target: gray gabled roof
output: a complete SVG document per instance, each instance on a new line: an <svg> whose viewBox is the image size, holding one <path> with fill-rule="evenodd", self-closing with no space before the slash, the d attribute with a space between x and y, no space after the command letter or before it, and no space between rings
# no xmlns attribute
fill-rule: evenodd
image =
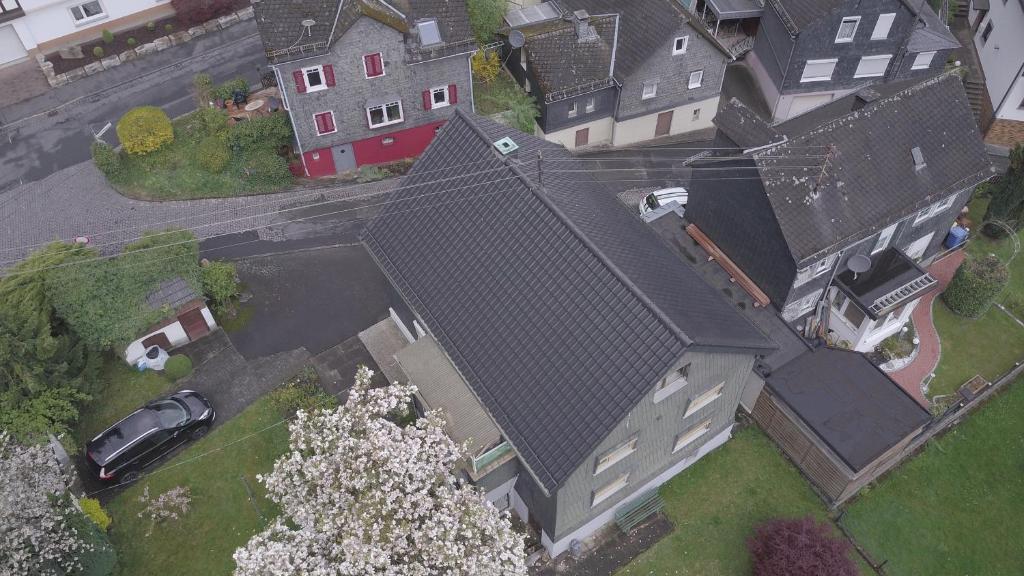
<svg viewBox="0 0 1024 576"><path fill-rule="evenodd" d="M955 49L961 46L955 36L930 7L926 5L919 15L920 19L915 25L907 45L907 50L913 53L951 49Z"/></svg>
<svg viewBox="0 0 1024 576"><path fill-rule="evenodd" d="M690 345L751 354L774 348L765 336L731 307L610 192L592 180L564 148L487 120L457 111L412 170L386 210L365 229L364 242L393 283L425 323L484 406L543 486L550 491L558 488ZM521 147L504 158L491 143L509 136Z"/></svg>
<svg viewBox="0 0 1024 576"><path fill-rule="evenodd" d="M591 17L587 23L597 32L594 38L582 41L577 38L576 23L561 21L552 26L546 26L544 31L535 34L526 29L527 39L523 49L542 93L546 95L611 78L618 16L613 15Z"/></svg>
<svg viewBox="0 0 1024 576"><path fill-rule="evenodd" d="M941 21L929 4L920 0L902 0L903 5L911 14L920 16L919 28L912 35L908 49L915 52L959 47L959 43ZM845 4L847 0L769 0L793 35L822 18L830 15ZM888 9L878 9L880 13Z"/></svg>
<svg viewBox="0 0 1024 576"><path fill-rule="evenodd" d="M765 379L766 385L838 456L854 471L859 471L928 422L932 416L883 372L860 353L830 348L819 348L805 353L775 371Z"/></svg>
<svg viewBox="0 0 1024 576"><path fill-rule="evenodd" d="M872 233L952 193L973 186L991 177L994 173L958 75L945 74L912 85L851 111L854 95L828 108L834 112L845 108L845 112L812 127L799 118L774 127L790 138L786 143L754 153L767 196L795 260L799 262L832 251L837 245ZM834 153L820 187L814 190L829 145L834 146ZM927 166L917 170L910 154L914 146L922 150Z"/></svg>
<svg viewBox="0 0 1024 576"><path fill-rule="evenodd" d="M731 140L742 148L753 148L775 142L781 141L782 137L774 128L738 99L733 97L721 107L713 119L713 123Z"/></svg>
<svg viewBox="0 0 1024 576"><path fill-rule="evenodd" d="M172 311L176 311L181 306L199 297L190 284L184 279L180 277L175 277L164 281L154 290L146 296L146 306L152 310L159 310L166 306Z"/></svg>

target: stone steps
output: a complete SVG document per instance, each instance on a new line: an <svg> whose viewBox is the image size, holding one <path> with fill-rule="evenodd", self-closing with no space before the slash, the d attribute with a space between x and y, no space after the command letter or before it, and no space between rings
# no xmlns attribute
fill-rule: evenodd
<svg viewBox="0 0 1024 576"><path fill-rule="evenodd" d="M983 83L975 80L965 79L964 84L965 89L971 109L976 119L980 119L982 104L985 97L985 87Z"/></svg>

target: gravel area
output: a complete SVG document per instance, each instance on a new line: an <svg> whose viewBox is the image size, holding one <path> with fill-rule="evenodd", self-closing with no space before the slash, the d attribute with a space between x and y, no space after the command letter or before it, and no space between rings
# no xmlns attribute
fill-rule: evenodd
<svg viewBox="0 0 1024 576"><path fill-rule="evenodd" d="M333 201L384 193L395 188L400 178L368 184L299 189L275 194L218 199L164 202L150 202L127 199L114 190L90 161L58 171L43 180L27 184L0 195L0 269L6 269L35 249L54 240L71 241L80 236L88 237L91 244L105 254L116 253L123 245L136 239L145 231L172 228L189 228L201 239L255 229L303 216L311 206L322 205L325 212L331 211Z"/></svg>

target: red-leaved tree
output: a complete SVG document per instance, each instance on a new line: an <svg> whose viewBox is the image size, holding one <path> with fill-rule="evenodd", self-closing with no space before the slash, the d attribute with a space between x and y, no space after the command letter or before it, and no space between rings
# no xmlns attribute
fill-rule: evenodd
<svg viewBox="0 0 1024 576"><path fill-rule="evenodd" d="M851 546L846 540L833 537L830 526L823 522L819 523L811 516L797 519L778 519L770 520L758 526L753 536L748 539L747 546L752 558L754 576L857 576L857 570L849 554Z"/></svg>
<svg viewBox="0 0 1024 576"><path fill-rule="evenodd" d="M192 27L232 12L235 2L231 0L171 0L171 4L175 11L180 24L185 27Z"/></svg>

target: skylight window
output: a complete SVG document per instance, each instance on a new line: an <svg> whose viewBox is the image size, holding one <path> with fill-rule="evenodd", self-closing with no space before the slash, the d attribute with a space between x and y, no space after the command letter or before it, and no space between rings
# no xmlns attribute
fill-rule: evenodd
<svg viewBox="0 0 1024 576"><path fill-rule="evenodd" d="M441 38L438 26L436 20L428 20L417 23L417 27L419 34L421 46L429 46L439 44L441 43Z"/></svg>

